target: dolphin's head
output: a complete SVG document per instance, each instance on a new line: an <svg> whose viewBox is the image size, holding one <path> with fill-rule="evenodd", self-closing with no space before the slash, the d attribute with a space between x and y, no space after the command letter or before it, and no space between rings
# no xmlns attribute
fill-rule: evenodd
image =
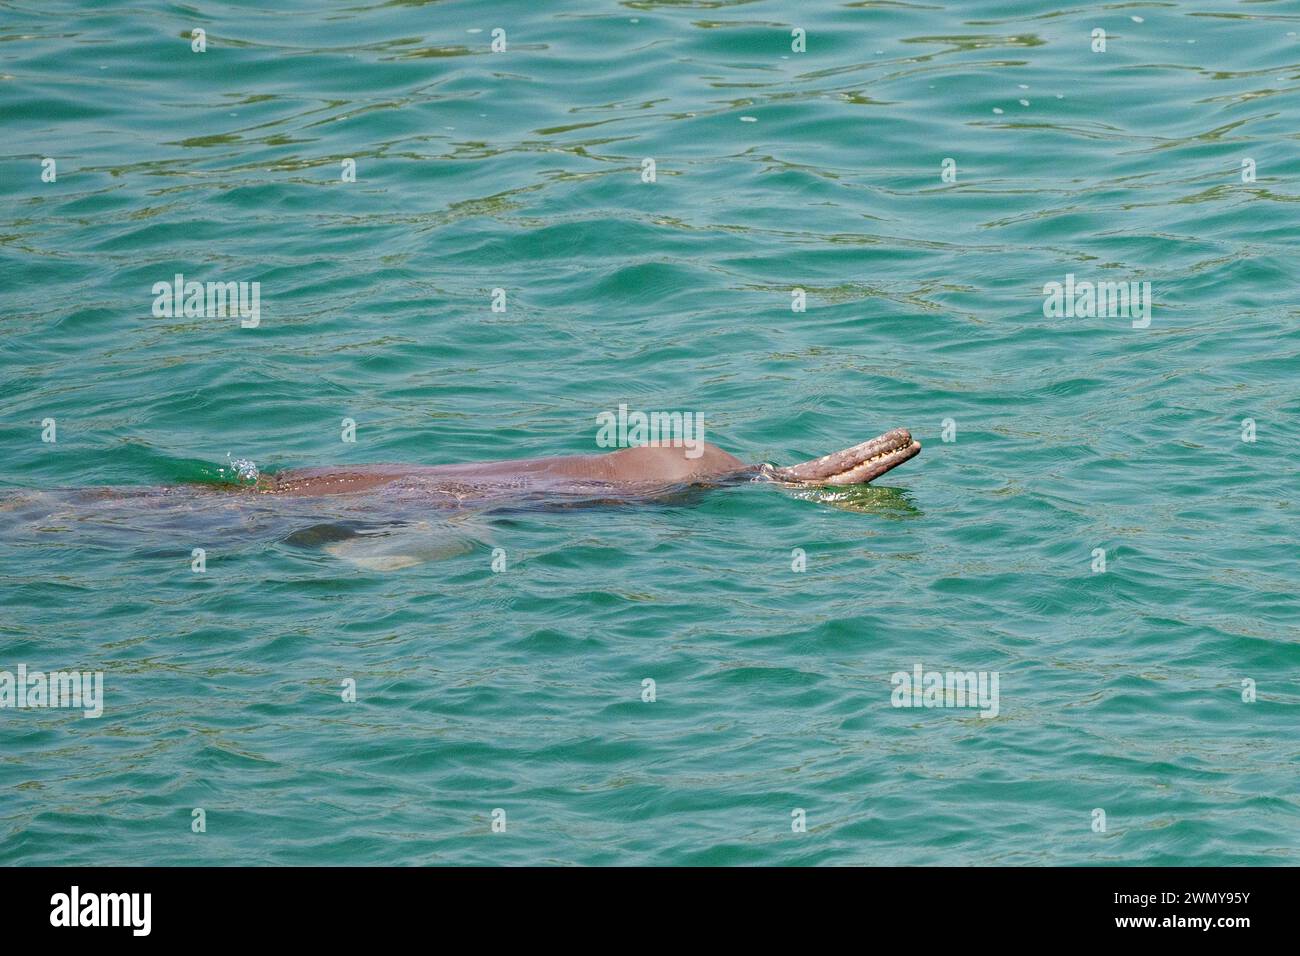
<svg viewBox="0 0 1300 956"><path fill-rule="evenodd" d="M899 428L887 432L864 443L793 466L782 468L766 464L761 467L761 474L778 481L809 486L836 486L868 483L919 454L922 444L913 440L908 430Z"/></svg>

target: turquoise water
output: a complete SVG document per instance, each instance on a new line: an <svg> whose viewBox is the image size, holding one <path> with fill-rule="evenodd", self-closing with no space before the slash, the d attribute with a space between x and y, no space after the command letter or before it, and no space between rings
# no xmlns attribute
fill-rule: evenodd
<svg viewBox="0 0 1300 956"><path fill-rule="evenodd" d="M8 489L0 530L0 668L103 670L105 713L0 709L0 863L1240 864L1300 862L1300 609L1295 498L1300 474L1300 308L1296 307L1300 10L1287 3L688 3L191 3L80 4L0 2L0 480ZM222 479L240 457L263 469L386 461L437 463L595 451L596 414L619 406L702 412L708 439L745 459L793 463L905 425L926 445L921 456L870 487L830 496L748 484L653 505L483 514L386 514L382 502L147 505L14 491ZM893 707L891 675L915 668L999 673L999 712ZM1152 283L1149 328L1122 317L1046 317L1043 287L1067 278ZM187 279L261 282L260 325L228 317L154 316L152 285ZM368 533L336 542L318 528L346 517ZM191 52L191 28L207 30L207 52Z"/></svg>

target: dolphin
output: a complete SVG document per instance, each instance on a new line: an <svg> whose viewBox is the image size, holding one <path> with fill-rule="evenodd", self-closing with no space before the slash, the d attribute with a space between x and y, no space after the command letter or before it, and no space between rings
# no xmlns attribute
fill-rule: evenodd
<svg viewBox="0 0 1300 956"><path fill-rule="evenodd" d="M767 463L749 464L713 445L703 442L691 449L672 445L643 445L597 454L430 466L378 464L345 468L322 467L295 469L261 477L244 489L252 493L292 498L364 494L381 488L450 505L484 502L499 499L518 501L541 498L586 498L622 500L657 497L685 487L712 487L746 481L767 481L806 488L866 484L916 456L922 448L906 429L899 428L857 445L792 466L781 467Z"/></svg>
<svg viewBox="0 0 1300 956"><path fill-rule="evenodd" d="M862 443L788 468L767 463L749 464L713 445L643 445L600 454L429 466L401 464L300 468L269 474L247 473L240 482L191 482L153 487L108 487L0 493L0 539L33 532L80 529L82 540L108 550L121 550L121 533L132 530L150 539L217 538L228 548L273 536L290 549L322 552L369 570L393 570L462 553L489 541L491 527L481 517L501 512L664 501L691 491L755 481L776 483L797 490L866 484L916 456L922 447L902 428Z"/></svg>

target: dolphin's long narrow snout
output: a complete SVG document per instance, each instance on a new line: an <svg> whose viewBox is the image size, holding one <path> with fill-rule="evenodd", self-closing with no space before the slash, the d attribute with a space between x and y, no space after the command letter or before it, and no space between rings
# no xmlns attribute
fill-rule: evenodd
<svg viewBox="0 0 1300 956"><path fill-rule="evenodd" d="M917 455L921 449L921 444L913 440L908 430L894 429L863 443L799 464L784 468L767 465L762 466L762 473L775 480L816 486L835 486L868 483Z"/></svg>

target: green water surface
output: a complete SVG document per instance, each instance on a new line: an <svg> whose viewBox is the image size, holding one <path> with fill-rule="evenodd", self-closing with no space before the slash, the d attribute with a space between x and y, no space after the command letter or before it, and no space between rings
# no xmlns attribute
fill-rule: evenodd
<svg viewBox="0 0 1300 956"><path fill-rule="evenodd" d="M0 708L0 864L1294 864L1300 861L1299 309L1296 304L1300 173L1300 6L1281 2L665 2L18 2L0 4L0 668L102 670L105 713ZM239 457L263 469L389 461L428 464L596 451L596 415L619 406L702 413L708 439L748 461L796 462L904 425L926 446L920 457L865 490L808 496L754 483L644 506L458 514L349 514L372 532L343 545L318 530L354 505L289 511L77 501L52 489L219 479ZM923 669L998 672L999 710L893 707L891 674ZM260 320L154 315L153 285L186 279L260 282ZM1151 283L1152 318L1045 316L1044 284L1076 279Z"/></svg>

